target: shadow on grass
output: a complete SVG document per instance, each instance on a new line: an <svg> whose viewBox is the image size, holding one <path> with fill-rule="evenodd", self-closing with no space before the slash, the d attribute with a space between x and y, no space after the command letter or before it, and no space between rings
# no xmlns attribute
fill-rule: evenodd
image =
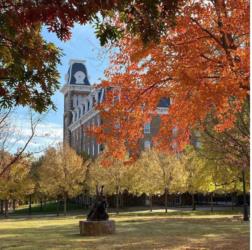
<svg viewBox="0 0 252 250"><path fill-rule="evenodd" d="M181 219L169 218L150 219L144 220L140 217L134 220L125 218L125 221L116 221L116 234L97 237L84 237L79 235L78 220L73 218L63 219L55 219L48 221L39 219L27 221L12 221L13 225L8 224L0 226L0 249L80 249L160 249L164 248L169 249L183 249L183 247L204 247L208 249L217 249L213 246L223 247L223 249L249 249L249 225L220 219L203 219L185 218Z"/></svg>

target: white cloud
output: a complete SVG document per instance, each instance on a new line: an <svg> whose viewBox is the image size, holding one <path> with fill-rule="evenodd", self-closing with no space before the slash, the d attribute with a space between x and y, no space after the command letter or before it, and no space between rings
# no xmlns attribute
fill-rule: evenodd
<svg viewBox="0 0 252 250"><path fill-rule="evenodd" d="M39 122L35 130L35 134L31 141L30 141L26 151L33 152L37 152L45 149L49 146L55 146L59 142L63 141L63 130L62 126L57 123L47 122ZM15 124L9 128L11 132L10 138L8 138L9 150L15 153L19 148L24 146L31 135L31 126L29 121L24 117L16 117L12 120L11 124Z"/></svg>

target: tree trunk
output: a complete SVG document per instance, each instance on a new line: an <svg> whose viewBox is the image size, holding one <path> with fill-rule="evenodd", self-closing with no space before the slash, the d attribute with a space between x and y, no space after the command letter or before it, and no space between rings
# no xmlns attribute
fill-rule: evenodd
<svg viewBox="0 0 252 250"><path fill-rule="evenodd" d="M119 214L119 188L120 187L116 186L116 213Z"/></svg>
<svg viewBox="0 0 252 250"><path fill-rule="evenodd" d="M60 201L59 197L57 197L57 216L59 216L59 213Z"/></svg>
<svg viewBox="0 0 252 250"><path fill-rule="evenodd" d="M180 206L181 208L183 204L182 203L182 194L179 194L179 198Z"/></svg>
<svg viewBox="0 0 252 250"><path fill-rule="evenodd" d="M165 188L165 213L169 212L168 211L168 190L169 189Z"/></svg>
<svg viewBox="0 0 252 250"><path fill-rule="evenodd" d="M64 216L66 216L67 212L67 196L68 195L64 194Z"/></svg>
<svg viewBox="0 0 252 250"><path fill-rule="evenodd" d="M86 192L85 199L85 208L88 209L90 205L90 201L89 192Z"/></svg>
<svg viewBox="0 0 252 250"><path fill-rule="evenodd" d="M16 208L16 200L14 199L13 198L12 205L13 212L15 212Z"/></svg>
<svg viewBox="0 0 252 250"><path fill-rule="evenodd" d="M213 212L213 191L210 195L211 199L211 212Z"/></svg>
<svg viewBox="0 0 252 250"><path fill-rule="evenodd" d="M85 193L82 193L81 196L81 208L84 209L85 207Z"/></svg>
<svg viewBox="0 0 252 250"><path fill-rule="evenodd" d="M151 213L153 209L152 202L152 194L149 195L150 207L150 211Z"/></svg>
<svg viewBox="0 0 252 250"><path fill-rule="evenodd" d="M247 204L246 195L246 180L245 173L245 169L243 166L242 170L242 174L243 190L243 205L244 209L243 218L244 221L249 221L248 212Z"/></svg>
<svg viewBox="0 0 252 250"><path fill-rule="evenodd" d="M3 214L4 212L4 201L2 200L0 200L0 214Z"/></svg>
<svg viewBox="0 0 252 250"><path fill-rule="evenodd" d="M43 201L44 200L40 199L40 211L43 211Z"/></svg>
<svg viewBox="0 0 252 250"><path fill-rule="evenodd" d="M29 205L28 214L31 215L31 210L32 206L31 202L32 204L32 196L30 193L29 198Z"/></svg>
<svg viewBox="0 0 252 250"><path fill-rule="evenodd" d="M8 209L9 205L8 207L9 203L8 205L9 201L6 199L4 202L5 208L4 215L6 219L8 216Z"/></svg>
<svg viewBox="0 0 252 250"><path fill-rule="evenodd" d="M192 209L193 211L196 210L195 196L194 192L192 195Z"/></svg>
<svg viewBox="0 0 252 250"><path fill-rule="evenodd" d="M120 192L120 208L122 209L124 206L124 194Z"/></svg>
<svg viewBox="0 0 252 250"><path fill-rule="evenodd" d="M235 196L234 198L235 194L233 191L231 199L231 209L234 210L234 200Z"/></svg>

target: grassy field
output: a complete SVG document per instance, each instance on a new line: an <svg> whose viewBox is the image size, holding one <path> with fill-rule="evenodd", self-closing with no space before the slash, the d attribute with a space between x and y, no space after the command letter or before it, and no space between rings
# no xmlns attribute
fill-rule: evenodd
<svg viewBox="0 0 252 250"><path fill-rule="evenodd" d="M137 213L131 212L118 215L112 214L110 218L116 220L116 234L114 235L95 237L85 237L79 235L78 221L84 217L79 215L63 217L46 216L40 217L4 219L0 220L0 249L23 249L27 250L31 249L35 250L44 249L103 249L105 250L116 249L182 249L186 250L207 249L240 249L244 250L249 249L249 224L232 219L233 215L226 214L223 212L219 214L200 213L176 215L171 213L167 215L162 214L158 212L150 213L146 212L142 213Z"/></svg>

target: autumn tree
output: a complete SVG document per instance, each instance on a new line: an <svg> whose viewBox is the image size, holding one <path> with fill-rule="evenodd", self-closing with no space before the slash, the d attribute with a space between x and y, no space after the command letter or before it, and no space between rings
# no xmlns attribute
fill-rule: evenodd
<svg viewBox="0 0 252 250"><path fill-rule="evenodd" d="M109 158L106 157L106 154L103 153L98 157L90 167L90 177L92 184L92 190L98 190L102 186L104 186L105 192L108 194L116 194L116 212L119 213L120 199L122 203L122 198L121 193L126 189L131 190L133 185L132 178L134 174L134 170L132 165L124 164L128 157L125 154L124 160L119 160L116 158L111 157Z"/></svg>
<svg viewBox="0 0 252 250"><path fill-rule="evenodd" d="M207 152L204 148L204 145L201 140L201 147L196 149L192 146L187 146L185 150L180 154L180 159L185 168L185 172L184 173L187 178L187 186L186 190L192 195L192 206L194 211L196 209L195 194L197 193L201 193L210 195L211 201L211 211L213 211L213 195L219 193L224 194L242 191L242 173L241 168L233 165L227 164L227 162L221 160L226 159L224 155L220 159L221 153L219 152L215 156L212 151ZM249 182L247 178L246 184L249 186ZM210 147L207 144L206 147ZM219 137L221 135L218 133ZM212 145L214 147L216 146Z"/></svg>
<svg viewBox="0 0 252 250"><path fill-rule="evenodd" d="M165 212L167 212L168 206L168 194L173 194L171 193L177 194L186 192L187 177L188 177L186 172L185 165L181 163L180 156L176 154L165 154L161 152L155 151L152 153L155 154L156 159L159 166L162 172L160 185L164 191L165 199Z"/></svg>
<svg viewBox="0 0 252 250"><path fill-rule="evenodd" d="M12 107L18 105L27 105L39 112L45 111L49 106L54 107L51 97L55 90L59 87L58 78L58 74L56 67L59 62L61 54L60 50L53 44L45 41L40 34L42 26L46 26L49 31L55 32L58 37L62 40L70 39L71 35L71 29L75 23L85 24L91 22L95 25L96 33L102 44L117 40L125 30L129 30L135 33L143 33L143 40L150 41L159 35L163 26L160 18L165 16L173 20L177 9L177 0L168 2L157 0L150 2L144 0L134 1L124 1L116 0L102 1L98 0L86 1L78 0L64 1L60 0L52 1L45 0L39 1L24 1L2 0L0 4L1 13L0 14L0 58L2 65L0 72L0 108ZM125 24L125 28L118 28L112 19L116 14Z"/></svg>
<svg viewBox="0 0 252 250"><path fill-rule="evenodd" d="M8 214L8 204L10 200L12 200L14 204L14 208L17 200L23 200L31 193L34 187L34 184L31 179L29 175L30 172L31 162L26 159L21 159L17 161L16 161L12 168L5 172L3 176L0 179L0 199L5 201L5 216L9 215ZM13 156L6 152L2 151L0 153L0 170L4 166L4 162L10 160L8 159L13 157Z"/></svg>
<svg viewBox="0 0 252 250"><path fill-rule="evenodd" d="M18 105L24 106L28 106L39 112L44 112L50 108L55 107L51 99L52 94L59 88L57 66L61 53L59 49L52 43L48 43L41 37L41 25L35 23L29 26L19 23L18 12L10 14L8 11L4 12L0 6L1 11L0 16L0 58L1 62L0 77L0 109L12 108Z"/></svg>
<svg viewBox="0 0 252 250"><path fill-rule="evenodd" d="M235 118L235 113L241 110L249 95L249 22L248 17L249 5L248 1L226 1L222 0L208 1L201 1L187 1L182 4L176 17L176 26L163 31L159 43L150 43L144 47L140 38L128 33L118 42L119 49L112 51L111 65L106 74L108 80L104 81L101 86L107 89L106 101L99 107L104 119L111 121L102 124L97 134L101 143L106 143L112 154L116 155L115 151L120 152L124 147L134 153L137 142L142 136L142 127L156 112L156 107L162 97L169 97L172 101L168 113L162 115L160 129L154 144L164 150L173 151L175 144L179 152L189 141L191 130L204 121L210 112L219 120L215 127L216 131L223 131L234 126ZM172 139L172 131L175 126L178 130L177 137ZM165 26L168 21L164 17L163 21ZM121 124L114 129L114 124Z"/></svg>
<svg viewBox="0 0 252 250"><path fill-rule="evenodd" d="M187 146L183 152L180 156L181 163L184 165L185 171L186 177L187 175L186 188L187 192L191 195L192 199L192 210L196 210L195 194L199 193L200 192L204 192L207 186L211 185L209 177L209 174L205 175L204 168L205 170L205 163L203 159L199 157L198 156L196 150L191 146ZM203 177L207 177L207 179L205 178Z"/></svg>
<svg viewBox="0 0 252 250"><path fill-rule="evenodd" d="M243 187L244 205L244 218L248 219L247 205L246 196L246 189L249 185L249 170L250 154L249 150L250 146L249 113L249 103L247 99L242 108L240 112L235 113L235 118L234 127L227 129L221 133L219 133L214 130L214 127L219 121L210 114L207 118L205 122L203 123L204 129L201 134L200 139L201 146L198 152L209 161L214 161L216 165L220 165L223 169L225 165L227 169L226 173L230 172L235 175L231 179L231 183L226 182L230 189L230 185L233 186L233 192L240 185L237 183L241 182Z"/></svg>
<svg viewBox="0 0 252 250"><path fill-rule="evenodd" d="M135 179L136 179L135 183L136 187L140 187L140 191L147 193L153 188L153 193L164 193L165 212L167 212L168 206L168 194L178 194L183 193L187 191L187 183L188 177L185 165L181 162L180 155L172 154L166 154L157 150L153 148L153 149L144 151L141 156L137 162L136 161L137 168L141 169L140 171L136 170Z"/></svg>
<svg viewBox="0 0 252 250"><path fill-rule="evenodd" d="M152 211L153 204L152 203L152 199L153 195L157 194L163 191L162 186L161 188L160 184L162 181L162 174L163 174L158 162L153 155L149 150L143 151L140 157L135 164L136 168L134 179L135 190L139 193L144 193L148 195L149 199L150 211Z"/></svg>
<svg viewBox="0 0 252 250"><path fill-rule="evenodd" d="M170 24L174 26L174 20L180 5L183 1L174 0L168 1L159 0L149 1L141 0L135 1L129 0L125 1L119 0L111 0L103 2L96 0L84 2L80 0L63 1L57 0L53 2L46 0L42 0L38 2L31 1L19 2L18 3L12 0L3 0L0 5L3 15L8 15L19 23L24 26L31 26L34 24L43 24L47 26L49 30L55 32L59 38L65 40L70 38L71 34L71 29L75 23L84 24L91 21L95 24L97 35L102 44L112 41L116 41L122 33L129 32L142 35L142 39L145 43L151 40L157 40L165 27L162 21L165 18L170 20ZM113 16L118 16L120 22L124 22L124 27L118 27L114 21Z"/></svg>
<svg viewBox="0 0 252 250"><path fill-rule="evenodd" d="M46 199L48 194L47 189L42 185L41 187L41 181L42 183L41 177L41 173L40 173L42 166L44 158L44 155L43 155L37 159L33 159L32 161L30 173L30 177L32 180L34 184L33 196L35 200L39 201L40 203L40 209L42 212L43 208L43 200L45 200ZM31 212L30 210L29 212Z"/></svg>
<svg viewBox="0 0 252 250"><path fill-rule="evenodd" d="M85 163L81 157L76 154L76 152L67 145L60 144L55 148L48 148L45 154L43 159L42 166L40 169L40 176L41 182L40 184L41 188L47 192L48 196L57 198L62 197L64 201L64 215L66 215L67 209L67 198L74 197L82 192L82 187L85 179L85 175L87 167L87 162Z"/></svg>

